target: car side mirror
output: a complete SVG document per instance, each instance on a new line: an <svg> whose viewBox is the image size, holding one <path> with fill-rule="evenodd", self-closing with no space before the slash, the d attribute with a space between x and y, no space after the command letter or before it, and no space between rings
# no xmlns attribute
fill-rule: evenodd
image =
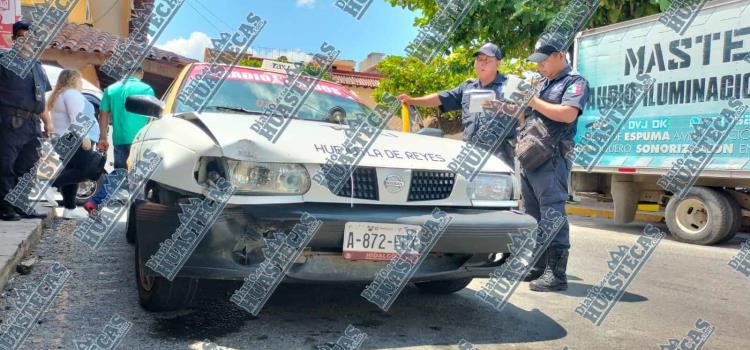
<svg viewBox="0 0 750 350"><path fill-rule="evenodd" d="M164 103L155 97L150 95L131 95L126 98L125 109L129 112L139 114L153 118L159 118L164 108Z"/></svg>
<svg viewBox="0 0 750 350"><path fill-rule="evenodd" d="M415 133L417 134L424 135L428 136L443 137L444 133L442 129L434 128L422 128Z"/></svg>

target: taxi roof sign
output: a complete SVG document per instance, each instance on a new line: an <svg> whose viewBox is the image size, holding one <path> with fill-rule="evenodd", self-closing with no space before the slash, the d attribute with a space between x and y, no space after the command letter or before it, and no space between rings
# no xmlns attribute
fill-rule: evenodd
<svg viewBox="0 0 750 350"><path fill-rule="evenodd" d="M263 59L261 68L267 70L281 73L285 73L288 71L292 71L296 70L296 65L293 63L282 62L268 59Z"/></svg>

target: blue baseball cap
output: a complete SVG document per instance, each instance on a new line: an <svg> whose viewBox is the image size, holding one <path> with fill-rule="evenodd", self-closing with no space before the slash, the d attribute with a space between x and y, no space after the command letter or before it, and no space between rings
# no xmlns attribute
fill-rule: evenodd
<svg viewBox="0 0 750 350"><path fill-rule="evenodd" d="M547 59L552 54L556 52L566 52L565 38L556 34L543 34L541 38L536 43L534 53L527 57L527 61L539 63Z"/></svg>
<svg viewBox="0 0 750 350"><path fill-rule="evenodd" d="M20 20L20 21L15 22L12 27L12 32L13 36L17 36L17 31L22 30L29 30L30 26L28 22L24 20Z"/></svg>
<svg viewBox="0 0 750 350"><path fill-rule="evenodd" d="M473 55L474 58L480 54L483 54L489 56L493 56L497 58L498 59L502 59L502 53L499 48L495 44L491 43L486 43L476 51Z"/></svg>

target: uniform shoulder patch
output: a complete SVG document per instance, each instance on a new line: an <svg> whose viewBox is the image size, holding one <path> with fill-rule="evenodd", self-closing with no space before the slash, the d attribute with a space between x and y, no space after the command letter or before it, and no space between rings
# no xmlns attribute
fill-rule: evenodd
<svg viewBox="0 0 750 350"><path fill-rule="evenodd" d="M576 82L570 85L569 85L567 89L566 88L566 93L569 94L576 96L581 94L582 92L583 94L584 84L581 82Z"/></svg>

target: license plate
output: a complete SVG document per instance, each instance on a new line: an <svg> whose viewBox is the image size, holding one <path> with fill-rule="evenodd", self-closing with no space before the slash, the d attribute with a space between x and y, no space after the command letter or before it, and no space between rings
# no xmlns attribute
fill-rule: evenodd
<svg viewBox="0 0 750 350"><path fill-rule="evenodd" d="M397 245L405 246L408 233L407 229L411 229L417 232L422 228L418 225L408 225L377 223L347 222L345 226L342 254L345 259L354 260L391 260L397 253L396 249Z"/></svg>

